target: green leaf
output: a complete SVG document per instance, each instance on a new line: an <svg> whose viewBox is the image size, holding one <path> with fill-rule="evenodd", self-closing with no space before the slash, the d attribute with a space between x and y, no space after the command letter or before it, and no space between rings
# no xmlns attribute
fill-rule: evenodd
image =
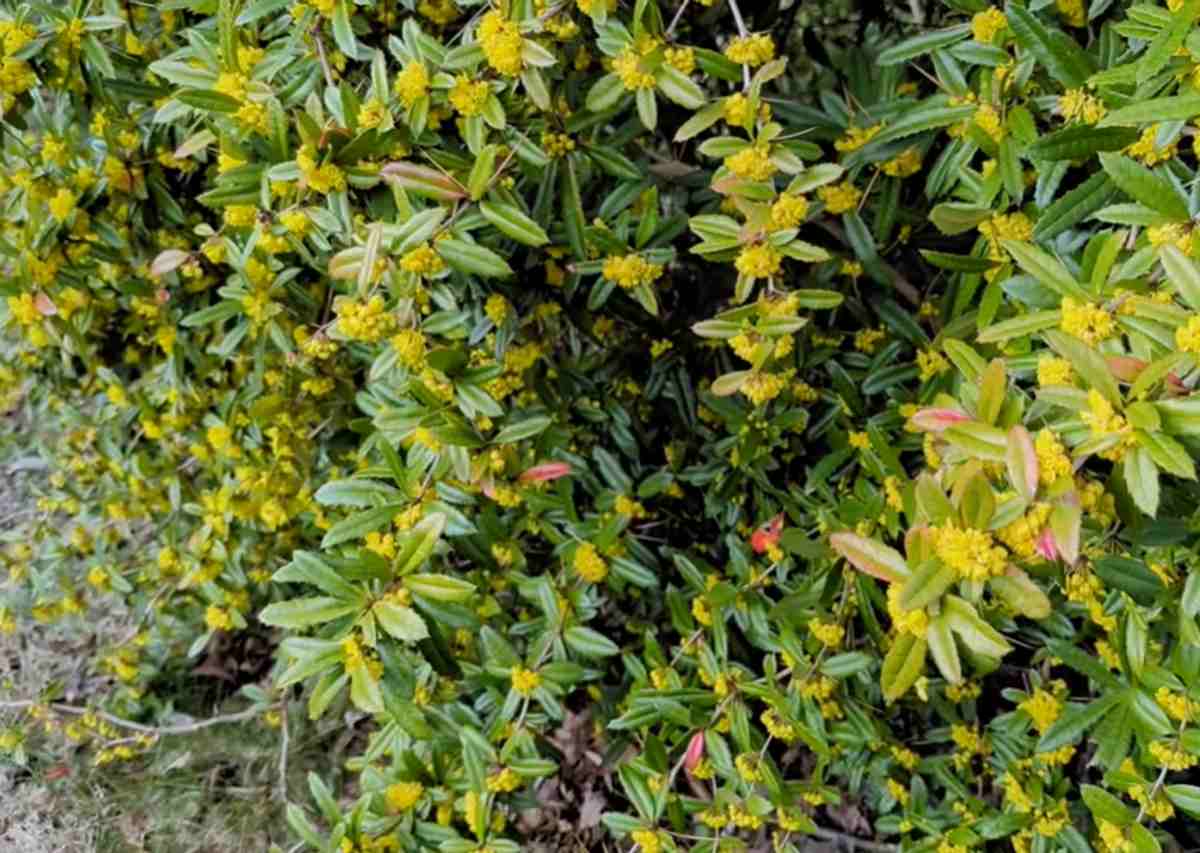
<svg viewBox="0 0 1200 853"><path fill-rule="evenodd" d="M486 219L504 234L525 245L540 246L549 242L549 237L540 225L513 205L500 202L484 201L479 204L480 211Z"/></svg>
<svg viewBox="0 0 1200 853"><path fill-rule="evenodd" d="M399 494L393 486L377 480L362 478L354 478L328 482L320 487L313 497L323 506L343 506L364 507L375 506L397 498Z"/></svg>
<svg viewBox="0 0 1200 853"><path fill-rule="evenodd" d="M379 624L389 635L403 642L418 642L428 637L429 633L425 621L411 608L387 599L379 600L371 609Z"/></svg>
<svg viewBox="0 0 1200 853"><path fill-rule="evenodd" d="M1167 277L1179 293L1184 302L1195 311L1200 311L1200 270L1192 260L1175 246L1168 243L1160 249L1159 257Z"/></svg>
<svg viewBox="0 0 1200 853"><path fill-rule="evenodd" d="M568 648L584 657L597 658L613 656L619 654L620 650L618 646L608 638L596 631L585 626L573 626L565 631L563 637Z"/></svg>
<svg viewBox="0 0 1200 853"><path fill-rule="evenodd" d="M236 20L237 26L245 26L287 8L292 5L292 0L258 0L243 10Z"/></svg>
<svg viewBox="0 0 1200 853"><path fill-rule="evenodd" d="M703 89L686 75L669 65L663 64L654 76L658 89L670 100L679 105L688 109L697 110L705 105L706 100Z"/></svg>
<svg viewBox="0 0 1200 853"><path fill-rule="evenodd" d="M927 628L926 639L929 651L932 655L936 666L946 680L952 684L960 684L963 679L960 658L947 618L944 614L931 619Z"/></svg>
<svg viewBox="0 0 1200 853"><path fill-rule="evenodd" d="M1001 343L1014 338L1023 337L1050 328L1058 326L1061 321L1061 310L1056 309L1033 312L991 325L979 332L976 339L980 343Z"/></svg>
<svg viewBox="0 0 1200 853"><path fill-rule="evenodd" d="M238 100L221 92L209 91L184 90L176 93L175 98L188 106L204 111L228 114L236 112L242 106Z"/></svg>
<svg viewBox="0 0 1200 853"><path fill-rule="evenodd" d="M1154 432L1138 429L1135 433L1135 437L1142 448L1146 450L1156 466L1175 476L1195 480L1196 476L1194 461L1186 449L1176 440L1161 432Z"/></svg>
<svg viewBox="0 0 1200 853"><path fill-rule="evenodd" d="M452 267L460 272L487 277L504 278L512 276L513 272L507 262L493 251L477 244L454 238L446 238L436 242L435 247L438 254Z"/></svg>
<svg viewBox="0 0 1200 853"><path fill-rule="evenodd" d="M937 559L932 559L924 562L912 575L901 590L899 600L901 607L907 611L923 608L936 600L957 581L957 572Z"/></svg>
<svg viewBox="0 0 1200 853"><path fill-rule="evenodd" d="M350 21L350 0L340 0L334 8L332 24L334 39L340 51L349 59L353 60L357 58L357 47Z"/></svg>
<svg viewBox="0 0 1200 853"><path fill-rule="evenodd" d="M970 33L971 27L968 22L958 25L921 34L881 51L875 60L881 66L897 65L940 48L944 48L961 41Z"/></svg>
<svg viewBox="0 0 1200 853"><path fill-rule="evenodd" d="M1127 488L1136 505L1149 516L1154 517L1158 508L1160 493L1158 469L1146 447L1139 446L1127 450L1123 461L1122 474Z"/></svg>
<svg viewBox="0 0 1200 853"><path fill-rule="evenodd" d="M1097 172L1078 186L1059 197L1041 212L1033 233L1034 239L1041 242L1048 241L1085 220L1110 203L1121 193L1118 187L1102 172Z"/></svg>
<svg viewBox="0 0 1200 853"><path fill-rule="evenodd" d="M330 621L356 611L359 606L358 602L327 596L319 596L295 599L271 604L259 611L258 619L265 624L285 628L301 628Z"/></svg>
<svg viewBox="0 0 1200 853"><path fill-rule="evenodd" d="M1102 355L1079 339L1058 330L1049 330L1044 335L1047 341L1057 353L1071 363L1072 368L1081 376L1087 385L1097 391L1107 400L1115 406L1121 406L1122 400L1118 385Z"/></svg>
<svg viewBox="0 0 1200 853"><path fill-rule="evenodd" d="M1097 127L1122 126L1141 126L1156 122L1186 121L1200 115L1200 95L1180 95L1138 101L1107 113L1098 124Z"/></svg>
<svg viewBox="0 0 1200 853"><path fill-rule="evenodd" d="M1175 221L1185 221L1189 219L1188 203L1170 181L1126 156L1113 153L1101 153L1099 157L1104 170L1118 187L1133 199Z"/></svg>
<svg viewBox="0 0 1200 853"><path fill-rule="evenodd" d="M1135 142L1140 135L1137 131L1116 127L1099 128L1083 124L1078 124L1044 135L1026 149L1024 153L1029 159L1047 161L1080 160L1102 151L1118 151Z"/></svg>
<svg viewBox="0 0 1200 853"><path fill-rule="evenodd" d="M1146 83L1163 69L1182 45L1194 22L1200 9L1200 5L1195 0L1191 0L1170 15L1167 25L1160 30L1138 62L1136 79L1139 84Z"/></svg>
<svg viewBox="0 0 1200 853"><path fill-rule="evenodd" d="M282 567L271 577L275 583L310 583L332 596L349 601L362 601L363 593L343 578L315 554L305 551L295 551L291 562Z"/></svg>
<svg viewBox="0 0 1200 853"><path fill-rule="evenodd" d="M1093 61L1074 39L1059 30L1045 27L1031 11L1010 1L1005 8L1006 20L1020 47L1032 54L1039 63L1059 82L1068 88L1082 87L1095 69Z"/></svg>
<svg viewBox="0 0 1200 853"><path fill-rule="evenodd" d="M361 538L367 534L391 522L395 515L406 508L404 504L394 503L356 513L334 525L326 532L321 544L322 549L330 548L347 541Z"/></svg>
<svg viewBox="0 0 1200 853"><path fill-rule="evenodd" d="M885 700L889 705L906 693L923 673L927 650L926 639L902 632L895 639L884 660L880 678L880 683Z"/></svg>
<svg viewBox="0 0 1200 853"><path fill-rule="evenodd" d="M427 515L410 530L398 538L397 554L395 559L396 575L403 577L418 569L431 555L446 526L446 514L441 512L434 512Z"/></svg>
<svg viewBox="0 0 1200 853"><path fill-rule="evenodd" d="M1040 283L1053 290L1061 296L1068 296L1078 300L1087 301L1089 297L1064 264L1056 258L1040 248L1028 243L1011 240L1003 240L1003 246L1011 254L1023 271L1037 279Z"/></svg>
<svg viewBox="0 0 1200 853"><path fill-rule="evenodd" d="M1086 705L1069 704L1062 715L1042 736L1036 746L1036 752L1049 752L1075 742L1089 728L1097 723L1120 702L1124 701L1125 693L1113 692Z"/></svg>
<svg viewBox="0 0 1200 853"><path fill-rule="evenodd" d="M1165 794L1171 802L1179 809L1194 818L1200 819L1200 787L1194 785L1180 784L1171 784L1164 787Z"/></svg>
<svg viewBox="0 0 1200 853"><path fill-rule="evenodd" d="M553 420L549 415L534 415L508 424L500 430L492 440L492 444L510 444L536 436L549 427Z"/></svg>
<svg viewBox="0 0 1200 853"><path fill-rule="evenodd" d="M181 319L180 324L185 327L196 327L220 322L244 312L241 302L234 300L225 300L194 312Z"/></svg>
<svg viewBox="0 0 1200 853"><path fill-rule="evenodd" d="M970 118L974 115L976 109L974 105L949 106L948 99L942 96L934 96L902 114L871 140L871 148L876 149L888 143L930 130L948 126Z"/></svg>
<svg viewBox="0 0 1200 853"><path fill-rule="evenodd" d="M473 583L442 574L424 573L407 576L404 580L405 587L413 593L436 601L453 602L460 602L468 599L476 592Z"/></svg>
<svg viewBox="0 0 1200 853"><path fill-rule="evenodd" d="M1103 789L1094 785L1086 784L1081 787L1082 797L1087 806L1097 820L1104 820L1119 826L1126 826L1133 822L1136 814L1117 798Z"/></svg>
<svg viewBox="0 0 1200 853"><path fill-rule="evenodd" d="M1131 558L1114 556L1097 559L1093 565L1094 571L1105 584L1128 593L1140 604L1150 606L1164 589L1161 579L1142 562Z"/></svg>

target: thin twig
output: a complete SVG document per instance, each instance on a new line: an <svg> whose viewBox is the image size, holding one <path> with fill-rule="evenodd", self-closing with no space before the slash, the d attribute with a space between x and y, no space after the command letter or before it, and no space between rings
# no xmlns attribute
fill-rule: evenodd
<svg viewBox="0 0 1200 853"><path fill-rule="evenodd" d="M188 734L208 727L244 721L259 715L263 709L259 707L252 707L236 713L209 718L190 723L161 727L149 726L124 719L96 709L59 703L52 703L46 706L57 712L76 715L94 714L99 718L113 725L134 731L160 736ZM45 704L32 700L0 702L0 710L14 710L24 709Z"/></svg>
<svg viewBox="0 0 1200 853"><path fill-rule="evenodd" d="M740 9L736 0L728 0L730 8L734 16L740 37L748 39L749 33L742 17ZM749 91L751 80L749 66L743 63L742 67L743 73L744 89Z"/></svg>
<svg viewBox="0 0 1200 853"><path fill-rule="evenodd" d="M673 33L683 14L689 4L690 0L683 0L672 19L665 33L665 39L669 41L672 37Z"/></svg>
<svg viewBox="0 0 1200 853"><path fill-rule="evenodd" d="M327 58L319 25L312 29L311 34L317 49L319 59L328 88L336 88L331 69Z"/></svg>
<svg viewBox="0 0 1200 853"><path fill-rule="evenodd" d="M279 763L279 791L280 801L286 804L288 793L287 781L288 763L289 739L288 714L288 705L286 697L281 700L280 707L281 743Z"/></svg>

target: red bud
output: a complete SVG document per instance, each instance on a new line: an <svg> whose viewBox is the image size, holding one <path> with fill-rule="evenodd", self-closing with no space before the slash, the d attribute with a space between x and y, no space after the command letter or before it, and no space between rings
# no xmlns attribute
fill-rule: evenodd
<svg viewBox="0 0 1200 853"><path fill-rule="evenodd" d="M778 545L784 524L784 516L781 512L767 524L761 527L751 535L751 545L755 553L762 554L771 547Z"/></svg>
<svg viewBox="0 0 1200 853"><path fill-rule="evenodd" d="M1058 550L1056 541L1051 529L1048 525L1042 531L1038 538L1035 546L1038 554L1047 560L1054 560L1058 558Z"/></svg>
<svg viewBox="0 0 1200 853"><path fill-rule="evenodd" d="M692 773L702 760L704 754L705 744L705 737L703 731L698 731L691 737L684 760L684 766L688 773Z"/></svg>

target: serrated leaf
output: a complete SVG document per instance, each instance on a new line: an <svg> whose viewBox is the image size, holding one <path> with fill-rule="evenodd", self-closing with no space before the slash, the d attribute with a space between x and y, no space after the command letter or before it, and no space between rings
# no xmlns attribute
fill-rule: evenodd
<svg viewBox="0 0 1200 853"><path fill-rule="evenodd" d="M1185 221L1189 219L1187 202L1171 182L1127 156L1113 153L1101 153L1099 156L1103 170L1122 191L1143 205L1160 213L1174 221Z"/></svg>

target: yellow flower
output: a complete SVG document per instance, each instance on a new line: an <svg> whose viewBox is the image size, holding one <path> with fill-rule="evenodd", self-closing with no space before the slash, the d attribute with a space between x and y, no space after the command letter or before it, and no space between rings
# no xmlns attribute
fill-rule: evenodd
<svg viewBox="0 0 1200 853"><path fill-rule="evenodd" d="M977 108L973 119L975 124L979 127L998 144L1005 138L1006 131L999 114L995 107L990 104L983 104Z"/></svg>
<svg viewBox="0 0 1200 853"><path fill-rule="evenodd" d="M424 786L419 782L412 781L408 782L401 782L390 785L386 790L385 797L389 809L394 812L403 812L412 809L424 794Z"/></svg>
<svg viewBox="0 0 1200 853"><path fill-rule="evenodd" d="M1183 352L1200 353L1200 314L1190 317L1187 323L1177 329L1175 333L1175 341L1178 348Z"/></svg>
<svg viewBox="0 0 1200 853"><path fill-rule="evenodd" d="M696 63L694 50L690 47L671 47L664 50L664 60L666 64L685 75L690 74L694 71Z"/></svg>
<svg viewBox="0 0 1200 853"><path fill-rule="evenodd" d="M1053 356L1044 355L1039 358L1037 368L1037 382L1040 387L1055 385L1070 385L1073 381L1073 371L1070 363L1065 359Z"/></svg>
<svg viewBox="0 0 1200 853"><path fill-rule="evenodd" d="M1172 142L1164 147L1159 148L1157 141L1160 125L1156 123L1144 129L1138 141L1124 149L1125 153L1149 166L1153 166L1171 159L1177 155L1177 142Z"/></svg>
<svg viewBox="0 0 1200 853"><path fill-rule="evenodd" d="M814 618L809 621L808 625L809 633L827 648L834 649L840 646L845 634L843 626L835 622L827 622Z"/></svg>
<svg viewBox="0 0 1200 853"><path fill-rule="evenodd" d="M400 267L403 271L426 277L430 277L438 274L446 268L445 262L429 244L425 243L407 252L400 260Z"/></svg>
<svg viewBox="0 0 1200 853"><path fill-rule="evenodd" d="M943 525L929 527L935 553L945 565L955 571L961 579L979 582L1002 575L1007 567L1006 551L995 543L990 533L972 528L960 528L951 520Z"/></svg>
<svg viewBox="0 0 1200 853"><path fill-rule="evenodd" d="M782 230L796 227L805 220L808 210L808 201L804 196L784 195L780 196L771 206L771 227L775 230Z"/></svg>
<svg viewBox="0 0 1200 853"><path fill-rule="evenodd" d="M1078 28L1086 25L1087 21L1087 15L1084 7L1083 0L1056 0L1056 5L1057 9L1069 26Z"/></svg>
<svg viewBox="0 0 1200 853"><path fill-rule="evenodd" d="M781 375L768 373L757 372L748 377L739 390L757 406L776 398L787 385L787 379Z"/></svg>
<svg viewBox="0 0 1200 853"><path fill-rule="evenodd" d="M844 135L833 143L838 152L846 153L854 151L864 146L883 129L883 124L877 124L866 128L849 127Z"/></svg>
<svg viewBox="0 0 1200 853"><path fill-rule="evenodd" d="M756 67L772 60L775 55L775 46L769 34L759 34L735 37L729 42L724 51L725 56L735 63L752 67Z"/></svg>
<svg viewBox="0 0 1200 853"><path fill-rule="evenodd" d="M206 609L205 616L205 621L208 628L213 631L220 630L227 630L232 627L232 620L228 612L220 607L215 605L211 605Z"/></svg>
<svg viewBox="0 0 1200 853"><path fill-rule="evenodd" d="M1051 693L1039 687L1030 697L1019 704L1018 708L1029 716L1039 734L1044 734L1049 727L1060 717L1063 707L1061 701Z"/></svg>
<svg viewBox="0 0 1200 853"><path fill-rule="evenodd" d="M862 194L860 190L847 180L838 184L825 186L818 189L818 195L825 206L827 212L833 215L839 215L854 209L858 204Z"/></svg>
<svg viewBox="0 0 1200 853"><path fill-rule="evenodd" d="M523 696L529 696L541 685L542 679L540 674L532 670L526 669L518 665L513 667L510 674L513 689Z"/></svg>
<svg viewBox="0 0 1200 853"><path fill-rule="evenodd" d="M881 167L883 173L892 177L904 178L917 173L921 168L922 160L919 150L915 148L909 148L887 161Z"/></svg>
<svg viewBox="0 0 1200 853"><path fill-rule="evenodd" d="M465 117L475 116L482 113L490 94L490 88L485 80L474 81L465 74L460 74L456 79L455 84L451 89L448 96L450 103L459 114Z"/></svg>
<svg viewBox="0 0 1200 853"><path fill-rule="evenodd" d="M621 51L612 61L612 69L619 79L624 89L628 91L635 91L643 89L653 89L655 82L654 76L643 67L641 61L641 53L631 44Z"/></svg>
<svg viewBox="0 0 1200 853"><path fill-rule="evenodd" d="M864 431L853 431L849 433L848 440L851 447L862 450L870 449L871 443L869 435Z"/></svg>
<svg viewBox="0 0 1200 853"><path fill-rule="evenodd" d="M1107 110L1101 101L1080 88L1066 90L1058 99L1058 112L1068 121L1080 121L1087 124L1094 124L1104 117Z"/></svg>
<svg viewBox="0 0 1200 853"><path fill-rule="evenodd" d="M942 354L934 350L922 350L917 353L916 358L921 381L927 381L949 370L949 363Z"/></svg>
<svg viewBox="0 0 1200 853"><path fill-rule="evenodd" d="M653 264L636 254L629 254L622 256L610 256L605 260L602 271L602 276L606 279L615 283L624 289L631 289L643 284L651 284L661 276L663 269L661 265Z"/></svg>
<svg viewBox="0 0 1200 853"><path fill-rule="evenodd" d="M578 546L573 557L573 566L576 573L587 582L594 583L600 583L606 578L608 571L608 565L592 543L586 542Z"/></svg>
<svg viewBox="0 0 1200 853"><path fill-rule="evenodd" d="M978 13L973 16L971 23L972 32L975 41L985 44L990 44L994 42L996 35L1005 29L1007 25L1006 17L1000 9L993 7L983 12Z"/></svg>
<svg viewBox="0 0 1200 853"><path fill-rule="evenodd" d="M637 845L641 853L660 853L662 846L657 833L649 829L639 829L633 831L630 836L632 841Z"/></svg>
<svg viewBox="0 0 1200 853"><path fill-rule="evenodd" d="M394 85L394 91L406 108L410 108L421 98L427 96L430 80L429 73L421 60L412 60L407 63L396 77Z"/></svg>
<svg viewBox="0 0 1200 853"><path fill-rule="evenodd" d="M1112 315L1101 307L1088 303L1081 303L1070 297L1064 297L1061 304L1062 317L1060 323L1061 330L1093 345L1112 336L1116 330L1116 325Z"/></svg>
<svg viewBox="0 0 1200 853"><path fill-rule="evenodd" d="M735 266L739 274L751 280L756 280L760 278L769 278L778 274L781 269L783 257L782 252L774 246L768 243L755 243L742 248L735 262Z"/></svg>
<svg viewBox="0 0 1200 853"><path fill-rule="evenodd" d="M522 41L517 24L507 20L500 11L494 9L483 16L477 30L477 39L490 66L503 75L512 77L520 74L523 66L522 53Z"/></svg>
<svg viewBox="0 0 1200 853"><path fill-rule="evenodd" d="M724 166L737 177L755 181L765 181L773 175L777 169L770 156L769 148L764 145L750 145L724 159Z"/></svg>
<svg viewBox="0 0 1200 853"><path fill-rule="evenodd" d="M1035 448L1039 469L1039 480L1042 485L1049 486L1056 482L1061 478L1071 476L1073 472L1073 465L1063 445L1056 435L1050 429L1042 429L1038 432L1035 442Z"/></svg>
<svg viewBox="0 0 1200 853"><path fill-rule="evenodd" d="M388 113L387 105L378 98L372 98L361 104L357 117L359 127L364 130L375 129L382 125Z"/></svg>

